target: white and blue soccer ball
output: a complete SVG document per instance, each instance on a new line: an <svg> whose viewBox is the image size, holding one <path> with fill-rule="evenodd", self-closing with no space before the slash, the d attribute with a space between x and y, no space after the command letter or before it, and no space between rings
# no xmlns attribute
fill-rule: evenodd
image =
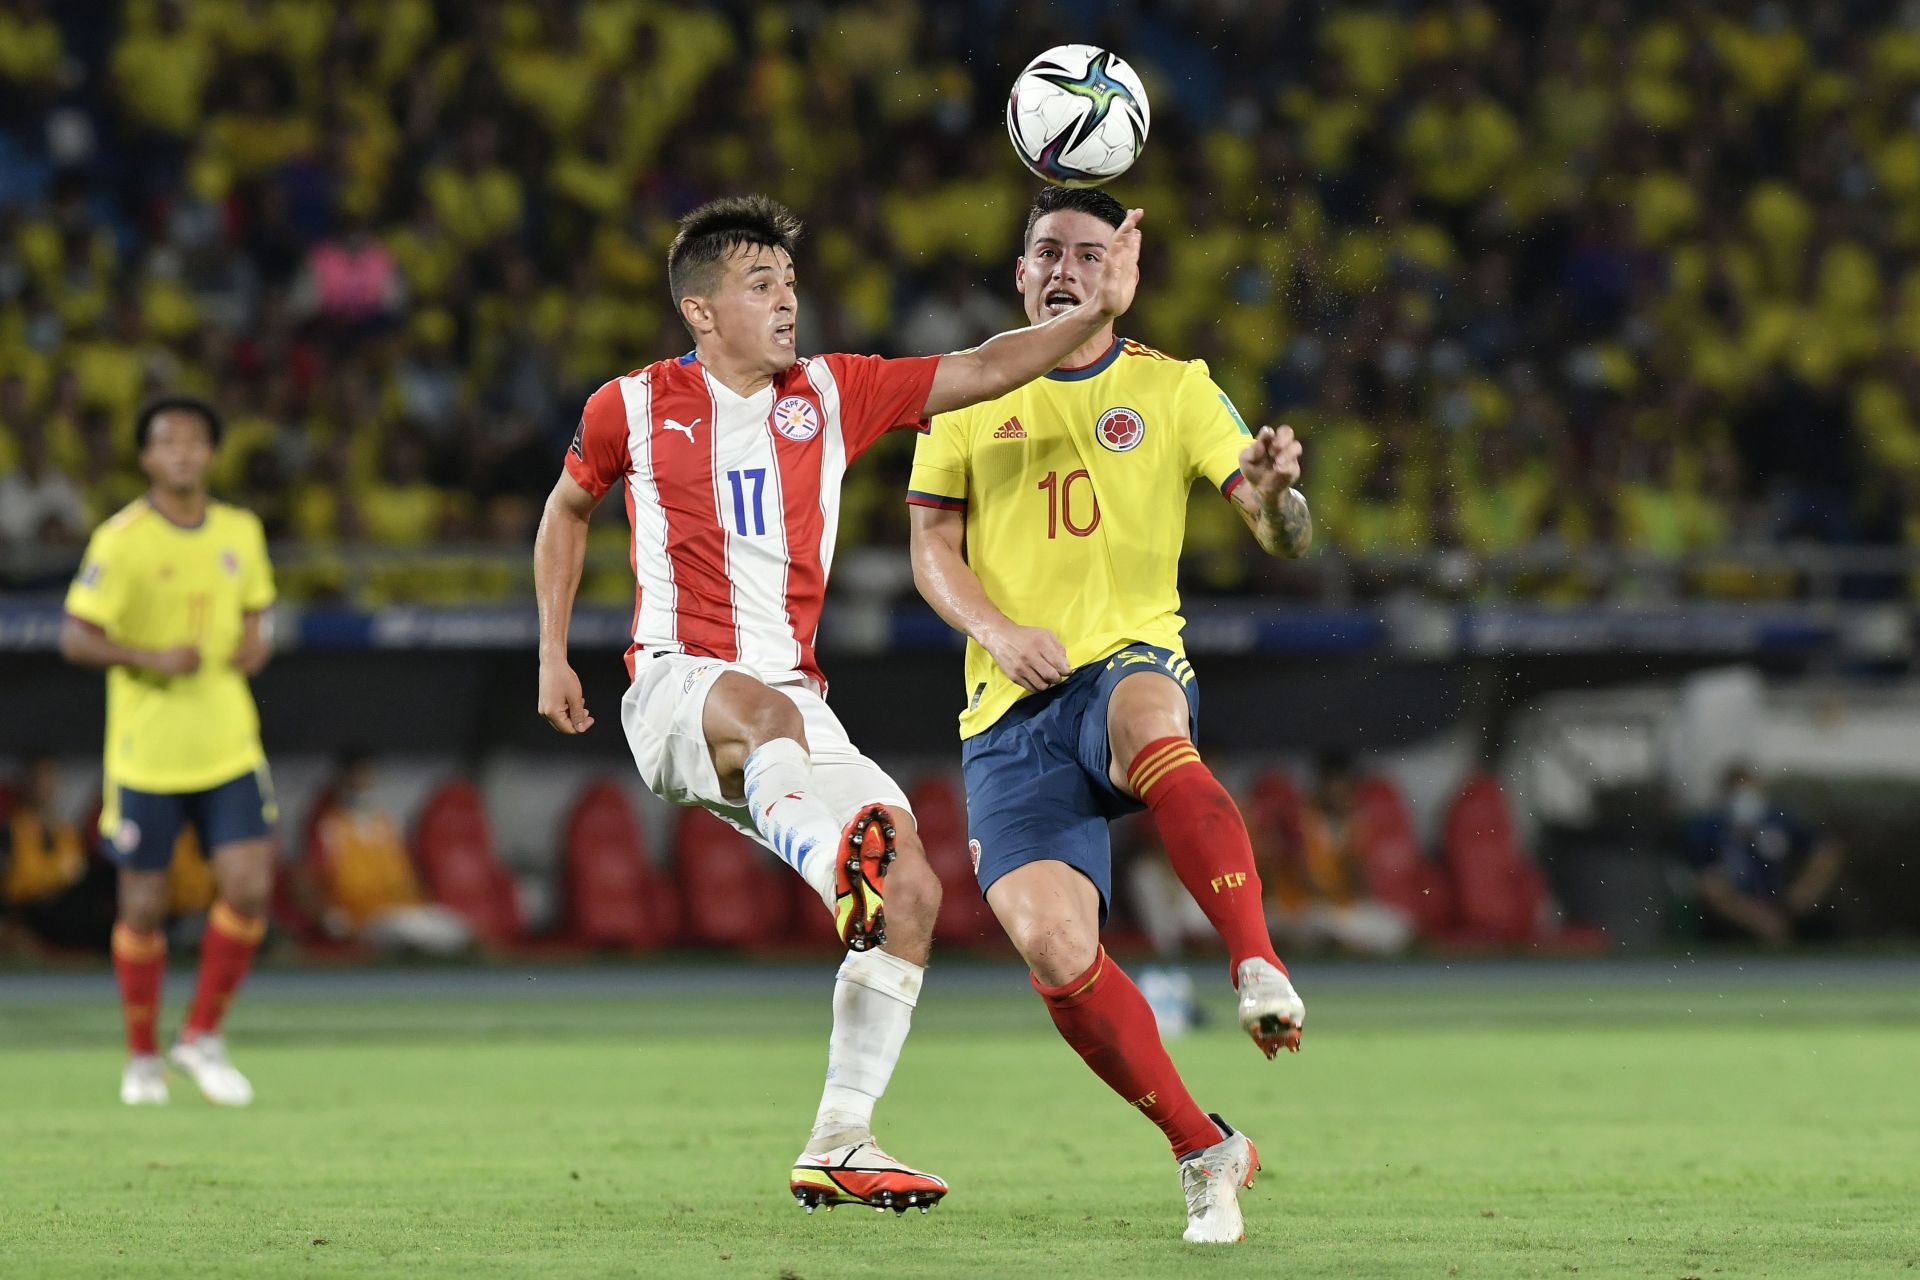
<svg viewBox="0 0 1920 1280"><path fill-rule="evenodd" d="M1016 153L1028 169L1048 182L1071 187L1094 187L1121 175L1137 160L1149 131L1150 111L1142 81L1131 66L1112 52L1089 45L1071 44L1051 48L1028 64L1015 81L1007 106L1007 128Z"/></svg>

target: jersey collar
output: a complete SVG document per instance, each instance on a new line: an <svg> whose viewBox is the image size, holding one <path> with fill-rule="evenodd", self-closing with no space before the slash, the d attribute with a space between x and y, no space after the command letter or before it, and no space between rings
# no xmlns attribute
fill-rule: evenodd
<svg viewBox="0 0 1920 1280"><path fill-rule="evenodd" d="M191 524L180 523L169 516L147 497L142 497L148 509L168 526L181 532L196 532L206 527L211 510L211 498L207 503L202 512L200 520Z"/></svg>
<svg viewBox="0 0 1920 1280"><path fill-rule="evenodd" d="M1044 376L1049 379L1059 381L1078 381L1091 378L1103 372L1115 362L1123 352L1124 342L1116 335L1107 351L1088 364L1071 368L1057 368L1048 372Z"/></svg>

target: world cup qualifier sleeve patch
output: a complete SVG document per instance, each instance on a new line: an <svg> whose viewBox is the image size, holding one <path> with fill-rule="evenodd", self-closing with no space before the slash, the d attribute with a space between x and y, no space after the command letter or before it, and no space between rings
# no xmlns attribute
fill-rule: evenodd
<svg viewBox="0 0 1920 1280"><path fill-rule="evenodd" d="M1225 392L1221 391L1219 395L1219 400L1237 426L1242 434L1250 437L1252 433L1235 406Z"/></svg>

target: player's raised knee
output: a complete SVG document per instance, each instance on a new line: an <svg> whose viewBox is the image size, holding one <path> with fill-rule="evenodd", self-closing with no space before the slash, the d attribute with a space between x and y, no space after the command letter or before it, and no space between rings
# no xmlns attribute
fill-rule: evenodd
<svg viewBox="0 0 1920 1280"><path fill-rule="evenodd" d="M1098 936L1064 915L1031 915L1009 929L1011 940L1037 979L1048 986L1057 986L1071 981L1083 974L1092 966L1098 955Z"/></svg>
<svg viewBox="0 0 1920 1280"><path fill-rule="evenodd" d="M805 745L804 721L798 707L786 697L775 694L756 701L743 717L749 746L754 747L780 739L790 739Z"/></svg>
<svg viewBox="0 0 1920 1280"><path fill-rule="evenodd" d="M942 888L938 878L928 862L918 838L908 830L902 830L896 840L896 859L889 872L886 884L887 913L895 928L911 928L915 933L930 932L942 901Z"/></svg>

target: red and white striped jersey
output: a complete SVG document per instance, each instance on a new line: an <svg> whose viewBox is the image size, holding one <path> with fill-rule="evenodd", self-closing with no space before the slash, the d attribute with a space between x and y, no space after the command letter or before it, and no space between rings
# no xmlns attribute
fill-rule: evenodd
<svg viewBox="0 0 1920 1280"><path fill-rule="evenodd" d="M597 498L618 481L624 485L637 594L628 666L631 677L638 651L664 649L744 663L772 682L805 677L824 688L814 649L837 532L842 481L847 464L891 428L919 425L940 356L897 359L837 354L803 358L754 396L743 398L714 380L692 353L654 364L605 384L589 398L565 461L568 473Z"/></svg>

